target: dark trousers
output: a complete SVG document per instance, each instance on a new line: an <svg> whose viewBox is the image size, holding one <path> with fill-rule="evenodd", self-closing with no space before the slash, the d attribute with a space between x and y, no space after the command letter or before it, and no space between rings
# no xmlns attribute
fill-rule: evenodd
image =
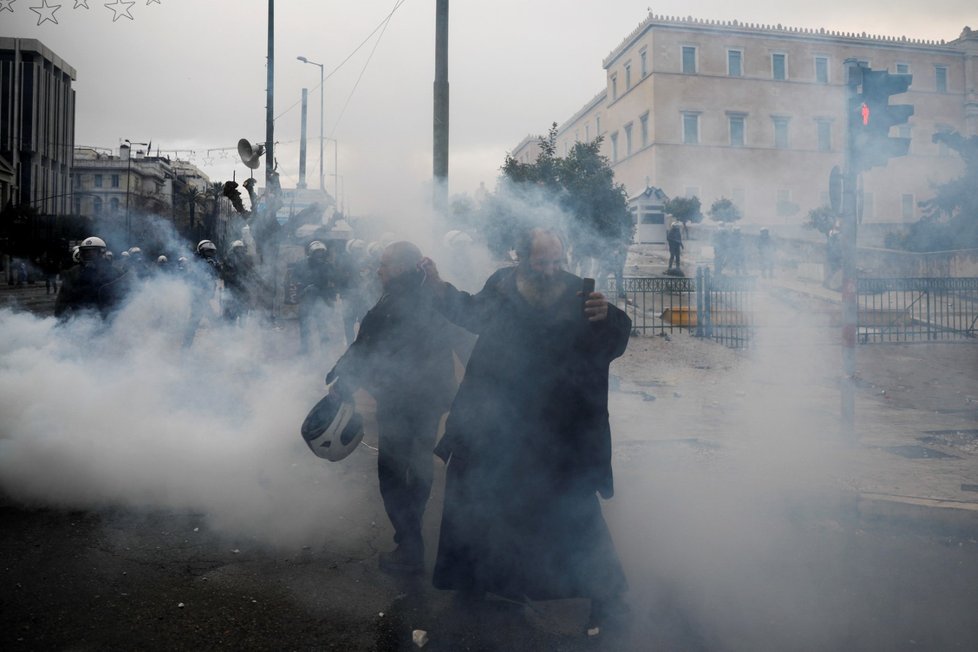
<svg viewBox="0 0 978 652"><path fill-rule="evenodd" d="M425 507L430 494L433 477L433 452L439 420L443 411L439 408L421 407L409 405L383 405L378 401L377 413L378 429L378 474L380 491L386 511L395 531L394 540L396 544L410 547L422 545L422 520Z"/></svg>
<svg viewBox="0 0 978 652"><path fill-rule="evenodd" d="M680 263L680 254L681 250L680 246L670 244L669 247L670 252L670 256L668 266L670 269L674 266L679 269Z"/></svg>

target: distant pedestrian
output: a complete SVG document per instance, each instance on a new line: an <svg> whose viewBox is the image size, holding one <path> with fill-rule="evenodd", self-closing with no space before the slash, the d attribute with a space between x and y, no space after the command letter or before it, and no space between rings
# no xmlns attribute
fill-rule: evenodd
<svg viewBox="0 0 978 652"><path fill-rule="evenodd" d="M760 271L763 278L773 278L774 274L774 242L767 227L761 227L758 239L758 254Z"/></svg>
<svg viewBox="0 0 978 652"><path fill-rule="evenodd" d="M676 271L680 271L681 252L684 247L680 222L676 221L671 224L667 234L667 242L670 255L667 269L672 270L674 266Z"/></svg>

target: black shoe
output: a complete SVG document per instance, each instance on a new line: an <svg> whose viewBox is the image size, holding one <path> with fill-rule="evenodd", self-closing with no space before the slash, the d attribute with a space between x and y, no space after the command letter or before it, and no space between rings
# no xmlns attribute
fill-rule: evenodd
<svg viewBox="0 0 978 652"><path fill-rule="evenodd" d="M421 574L424 570L424 560L423 547L399 545L390 553L380 553L378 563L380 570L386 573L395 575L399 574L406 575Z"/></svg>

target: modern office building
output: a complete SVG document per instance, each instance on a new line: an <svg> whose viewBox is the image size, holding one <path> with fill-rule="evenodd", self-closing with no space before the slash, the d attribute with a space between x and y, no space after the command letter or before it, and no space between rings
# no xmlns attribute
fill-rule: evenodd
<svg viewBox="0 0 978 652"><path fill-rule="evenodd" d="M892 98L893 103L913 104L915 111L908 124L890 134L911 138L910 154L863 173L862 217L863 223L908 223L920 218L919 202L933 195L933 184L955 178L964 168L959 156L931 140L936 131L955 131L967 137L978 134L978 32L965 28L956 40L941 42L810 29L650 15L603 60L608 85L558 128L557 153L564 156L576 142L603 137L602 151L612 163L617 182L624 184L630 197L640 197L647 187L659 187L669 196L698 196L706 210L716 198L730 198L741 210L745 224L800 224L810 209L827 204L830 169L843 165L846 147L847 103L846 60L854 59L873 69L914 75L909 92ZM536 136L526 138L510 154L519 161L532 162L539 152Z"/></svg>
<svg viewBox="0 0 978 652"><path fill-rule="evenodd" d="M71 211L71 170L75 129L75 92L72 87L77 71L37 40L0 37L0 205L5 206L9 203L29 205L42 214L65 215Z"/></svg>

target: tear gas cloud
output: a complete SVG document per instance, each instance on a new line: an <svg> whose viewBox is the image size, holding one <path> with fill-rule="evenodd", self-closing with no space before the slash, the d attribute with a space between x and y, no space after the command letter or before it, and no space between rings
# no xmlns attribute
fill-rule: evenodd
<svg viewBox="0 0 978 652"><path fill-rule="evenodd" d="M342 516L362 518L361 506L377 499L375 481L348 483L346 463L326 464L311 455L297 432L302 418L323 392L323 375L340 351L299 359L276 331L256 319L231 328L215 323L201 332L188 350L182 347L183 331L190 314L191 290L180 278L162 275L144 283L109 324L81 318L62 325L24 313L0 312L0 487L26 504L83 508L115 506L202 514L213 529L277 546L311 545L344 535L336 525ZM628 388L629 376L651 378L676 387L682 396L674 401L637 402L620 393L610 398L617 496L602 505L631 586L629 597L637 614L668 605L682 610L708 642L741 640L745 649L798 649L797 639L831 645L833 630L818 619L831 616L831 599L819 593L819 552L799 524L807 510L833 503L824 481L845 473L838 459L833 416L812 407L834 401L833 364L838 350L819 345L820 330L806 327L806 315L791 312L792 323L769 331L746 356L704 343L715 374L692 378L693 359L670 359L671 349L662 347L662 359L637 368L629 352L611 368ZM479 280L464 288L477 290L495 265L480 243L454 260L426 211L413 211L370 227L416 243L438 263L443 279L457 284L463 273ZM509 204L508 212L539 225L559 225L567 218L545 197L522 198L501 194L496 198ZM715 453L677 455L669 446L644 448L651 441L674 441L685 438L716 439ZM785 311L758 298L758 321L784 319ZM758 635L746 631L761 610L777 623ZM630 349L648 345L642 338L632 338Z"/></svg>

